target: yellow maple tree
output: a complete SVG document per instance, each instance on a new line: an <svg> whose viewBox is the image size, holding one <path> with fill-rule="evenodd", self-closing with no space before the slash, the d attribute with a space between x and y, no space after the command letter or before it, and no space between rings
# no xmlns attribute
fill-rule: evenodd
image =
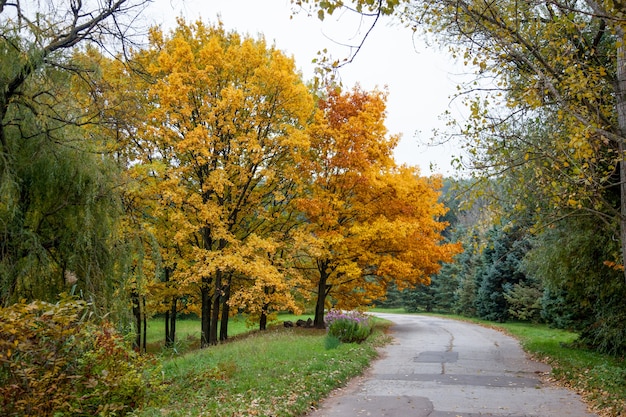
<svg viewBox="0 0 626 417"><path fill-rule="evenodd" d="M227 318L230 305L240 301L238 307L259 313L269 302L281 304L283 308L295 308L295 301L284 282L289 276L282 271L275 259L287 246L284 223L291 221L287 214L298 182L297 161L308 147L303 125L313 112L313 100L295 67L293 60L267 44L263 39L254 39L226 31L221 24L208 26L200 22L188 24L179 19L177 28L166 36L158 29L153 30L149 48L137 54L136 60L143 64L148 86L144 92L150 105L144 122L137 124L136 140L132 141L133 161L130 168L136 177L153 184L150 193L154 203L151 212L152 222L162 224L153 233L169 230L167 238L177 252L176 268L171 278L180 286L194 290L202 323L202 346L217 342L219 317ZM253 295L272 294L270 299ZM224 338L227 331L222 320Z"/></svg>

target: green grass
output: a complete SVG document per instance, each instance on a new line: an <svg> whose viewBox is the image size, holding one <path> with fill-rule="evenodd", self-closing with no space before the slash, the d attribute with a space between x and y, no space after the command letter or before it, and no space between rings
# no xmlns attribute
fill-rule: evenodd
<svg viewBox="0 0 626 417"><path fill-rule="evenodd" d="M137 411L134 415L143 417L164 416L239 416L259 415L264 416L295 416L302 415L329 393L363 371L376 355L376 347L386 339L379 321L375 333L363 344L341 344L329 350L325 347L326 334L324 330L274 327L264 332L255 332L234 342L214 346L172 358L163 362L162 377L163 387L151 396L149 405Z"/></svg>
<svg viewBox="0 0 626 417"><path fill-rule="evenodd" d="M563 384L583 393L587 401L592 404L601 415L608 416L626 416L626 363L623 358L617 358L581 348L576 347L574 343L577 337L575 333L551 328L545 325L522 323L506 323L498 325L520 340L523 347L535 357L552 365L552 376Z"/></svg>
<svg viewBox="0 0 626 417"><path fill-rule="evenodd" d="M171 349L164 348L165 328L165 322L163 318L153 318L148 321L148 327L146 339L148 352L153 353L157 353L173 351L173 353L185 353L199 348L201 333L200 329L201 325L199 318L190 318L180 319L176 321L176 341L175 346ZM234 338L238 336L256 331L258 325L250 327L244 318L237 316L229 320L228 332L229 338ZM299 319L307 319L312 316L306 315L297 315L282 313L277 317L279 322L290 320L294 322Z"/></svg>

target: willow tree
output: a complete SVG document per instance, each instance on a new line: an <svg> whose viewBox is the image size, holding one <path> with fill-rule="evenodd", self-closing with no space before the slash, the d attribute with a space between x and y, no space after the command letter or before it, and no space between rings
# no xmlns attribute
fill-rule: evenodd
<svg viewBox="0 0 626 417"><path fill-rule="evenodd" d="M190 25L180 20L177 27L168 36L154 29L148 50L139 52L137 59L151 63L146 69L152 83L145 92L150 104L145 122L139 121L137 139L130 142L136 159L131 169L139 176L151 177L156 183L152 216L163 224L165 216L175 232L171 242L179 247L182 255L171 278L180 284L195 288L200 307L203 346L217 342L220 312L227 317L228 311L224 312L232 287L244 292L249 288L256 294L289 289L282 281L285 276L274 261L283 244L281 228L275 225L284 220L278 207L288 204L298 181L296 167L299 155L308 147L301 128L313 112L313 101L295 68L293 60L274 48L268 47L263 39L254 39L225 31L221 25L209 26L199 22ZM286 294L283 301L288 308L294 299Z"/></svg>
<svg viewBox="0 0 626 417"><path fill-rule="evenodd" d="M112 295L111 269L115 260L111 255L114 245L114 222L117 205L110 174L114 172L106 157L99 156L101 139L93 140L95 133L88 128L98 121L97 114L89 113L83 99L88 96L90 71L74 59L74 48L96 42L124 41L125 21L133 20L132 9L143 3L120 0L94 3L77 1L65 2L0 2L0 219L0 304L7 304L23 298L55 299L59 292L69 290L74 284L82 292L102 302Z"/></svg>

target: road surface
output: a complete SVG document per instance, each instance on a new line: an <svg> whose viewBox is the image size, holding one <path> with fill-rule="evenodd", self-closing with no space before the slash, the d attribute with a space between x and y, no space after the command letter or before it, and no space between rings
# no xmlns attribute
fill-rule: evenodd
<svg viewBox="0 0 626 417"><path fill-rule="evenodd" d="M394 342L383 350L381 359L375 361L368 373L334 394L307 417L351 417L355 416L424 417L471 417L484 416L507 417L590 417L596 415L589 412L576 393L544 383L540 378L551 370L548 365L529 360L516 340L497 331L468 323L442 318L382 313L378 315L394 322L393 331Z"/></svg>

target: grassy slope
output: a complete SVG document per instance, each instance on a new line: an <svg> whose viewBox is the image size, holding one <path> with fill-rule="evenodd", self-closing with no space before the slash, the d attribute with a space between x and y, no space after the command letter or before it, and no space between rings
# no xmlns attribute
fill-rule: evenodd
<svg viewBox="0 0 626 417"><path fill-rule="evenodd" d="M163 370L164 389L152 396L150 405L136 412L136 416L283 416L296 416L304 414L330 392L362 372L376 355L376 347L387 339L379 325L372 337L362 344L342 344L333 349L325 349L326 334L322 330L274 327L266 332L256 332L233 343L228 343L193 352L164 361Z"/></svg>
<svg viewBox="0 0 626 417"><path fill-rule="evenodd" d="M200 320L196 318L186 318L177 320L176 325L176 343L174 349L174 353L182 353L197 349L199 348L201 329ZM165 323L163 318L153 318L148 321L147 342L149 353L157 353L164 352L164 335ZM255 328L249 326L243 318L237 317L229 319L228 333L230 338L240 336L254 331ZM282 321L290 320L294 322L299 319L305 320L311 316L297 316L290 314L279 314L279 320Z"/></svg>

